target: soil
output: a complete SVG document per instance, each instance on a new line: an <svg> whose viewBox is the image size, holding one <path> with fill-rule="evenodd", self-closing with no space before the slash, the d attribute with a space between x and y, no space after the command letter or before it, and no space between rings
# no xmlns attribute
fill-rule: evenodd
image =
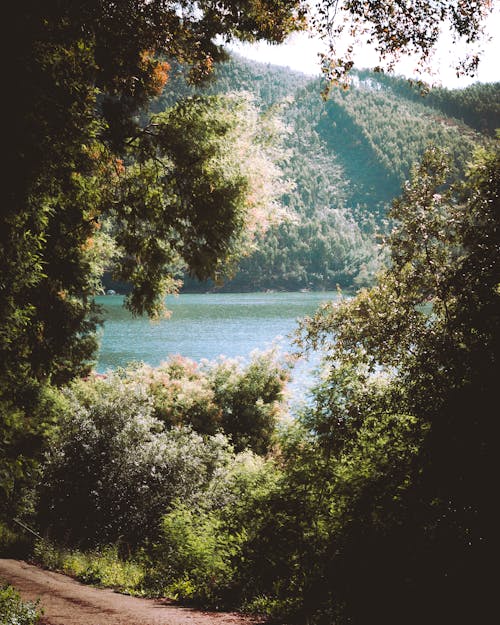
<svg viewBox="0 0 500 625"><path fill-rule="evenodd" d="M33 601L40 599L43 615L41 622L45 625L256 625L257 620L235 613L219 613L203 612L176 605L164 599L144 599L120 594L108 589L101 589L84 585L73 579L61 574L45 570L22 561L7 559L0 559L0 579L2 583L9 583L17 589L23 599Z"/></svg>

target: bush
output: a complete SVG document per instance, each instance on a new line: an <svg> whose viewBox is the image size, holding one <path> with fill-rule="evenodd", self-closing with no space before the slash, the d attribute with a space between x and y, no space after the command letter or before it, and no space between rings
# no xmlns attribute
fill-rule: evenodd
<svg viewBox="0 0 500 625"><path fill-rule="evenodd" d="M23 602L18 592L12 586L6 585L0 588L0 625L35 625L39 622L40 612L38 608L38 602Z"/></svg>
<svg viewBox="0 0 500 625"><path fill-rule="evenodd" d="M161 536L149 553L150 560L145 584L160 594L165 594L184 601L191 601L206 607L227 608L238 607L241 601L242 585L241 573L242 557L247 542L251 540L256 528L261 502L276 485L279 473L274 463L262 459L248 451L236 456L234 461L212 486L199 506L195 508L187 506L180 500L163 519Z"/></svg>
<svg viewBox="0 0 500 625"><path fill-rule="evenodd" d="M204 361L201 366L191 360L178 356L173 357L156 368L144 365L126 371L124 381L141 385L150 397L153 405L153 415L169 427L183 425L191 426L195 431L205 434L213 434L220 430L230 438L236 450L241 451L248 448L259 454L266 454L273 445L276 425L284 410L283 393L288 376L288 372L275 349L263 352L253 352L250 362L246 363L241 359L229 359L222 357L215 361Z"/></svg>
<svg viewBox="0 0 500 625"><path fill-rule="evenodd" d="M240 360L222 359L206 367L209 380L214 391L215 401L220 408L222 413L221 422L223 430L231 439L237 452L248 448L259 454L268 453L275 441L276 424L283 412L283 392L288 377L288 373L278 358L274 350L263 352L254 352L250 363L245 367Z"/></svg>
<svg viewBox="0 0 500 625"><path fill-rule="evenodd" d="M134 369L130 369L126 372L127 380L142 384L153 402L153 415L169 427L185 425L191 426L195 431L205 434L214 434L220 430L222 412L215 400L214 392L205 371L200 368L195 361L179 356L174 356L156 368L146 365L142 365Z"/></svg>
<svg viewBox="0 0 500 625"><path fill-rule="evenodd" d="M231 585L234 573L231 559L238 553L243 536L229 534L223 527L217 514L212 511L196 511L180 503L163 519L161 548L162 564L158 567L162 570L166 595L183 600L200 602L217 608L218 597Z"/></svg>
<svg viewBox="0 0 500 625"><path fill-rule="evenodd" d="M104 380L94 380L90 383L78 382L67 391L68 409L60 421L58 434L47 454L42 480L39 489L39 523L42 529L71 544L89 547L120 541L134 547L155 537L158 531L160 519L174 499L180 498L187 502L196 500L221 468L225 466L231 456L231 446L222 434L203 437L185 426L165 430L165 425L153 416L153 404L143 385L127 380L116 374Z"/></svg>

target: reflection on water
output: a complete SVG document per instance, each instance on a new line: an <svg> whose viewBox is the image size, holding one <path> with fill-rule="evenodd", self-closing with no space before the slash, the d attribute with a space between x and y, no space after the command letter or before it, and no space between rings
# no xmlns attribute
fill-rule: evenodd
<svg viewBox="0 0 500 625"><path fill-rule="evenodd" d="M133 361L140 361L156 366L173 354L180 354L198 361L202 359L215 360L219 355L247 358L254 349L264 350L277 343L284 352L290 352L292 348L290 335L296 327L297 319L313 313L321 303L338 297L337 292L307 292L303 293L187 294L167 298L167 307L173 312L170 318L157 321L134 317L122 307L123 297L116 295L97 297L96 302L104 306L105 318L97 367L97 372L104 372L111 368L122 367ZM299 361L295 367L291 388L295 398L304 393L311 380L311 371L318 361L317 357L311 362Z"/></svg>

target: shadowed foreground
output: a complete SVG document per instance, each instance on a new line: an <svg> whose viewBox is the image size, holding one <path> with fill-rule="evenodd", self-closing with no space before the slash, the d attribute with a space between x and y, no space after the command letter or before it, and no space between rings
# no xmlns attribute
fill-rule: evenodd
<svg viewBox="0 0 500 625"><path fill-rule="evenodd" d="M256 621L235 613L214 613L202 612L169 604L167 600L142 599L119 594L109 589L99 589L84 585L62 574L44 570L22 561L7 559L0 559L0 581L9 583L17 589L24 600L35 600L40 598L44 613L42 620L43 625L253 625Z"/></svg>

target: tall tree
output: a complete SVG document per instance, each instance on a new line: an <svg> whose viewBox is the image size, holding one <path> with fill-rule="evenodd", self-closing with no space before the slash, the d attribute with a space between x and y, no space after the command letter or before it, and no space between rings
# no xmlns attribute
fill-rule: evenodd
<svg viewBox="0 0 500 625"><path fill-rule="evenodd" d="M256 149L248 141L257 135L250 108L220 99L192 99L177 106L173 111L149 120L142 112L150 99L158 96L168 83L169 57L190 65L190 80L202 80L225 52L213 41L218 37L281 41L288 33L304 26L300 0L203 2L155 0L96 0L29 2L11 7L9 21L11 45L5 83L16 87L7 103L5 145L9 158L4 169L6 186L0 219L0 407L2 434L2 467L7 467L1 481L10 490L13 476L22 473L23 460L32 453L43 427L34 427L42 386L48 382L60 384L87 371L96 348L95 331L99 318L92 300L104 265L114 254L119 260L120 273L136 286L129 303L133 311L154 313L167 287L173 286L172 273L180 261L197 277L217 274L233 255L252 213L261 209L255 187L243 162L256 157Z"/></svg>
<svg viewBox="0 0 500 625"><path fill-rule="evenodd" d="M166 283L152 277L164 268L167 254L159 252L161 245L183 249L185 263L194 274L204 278L224 261L245 220L237 216L243 202L245 178L228 180L221 196L220 179L224 172L210 171L232 126L227 113L214 120L201 100L180 106L167 119L144 120L139 113L149 100L160 93L168 80L168 64L158 59L158 54L176 58L191 65L191 80L198 80L209 73L213 62L223 57L222 49L212 42L216 36L279 40L302 24L299 1L265 3L248 2L200 3L133 0L119 3L98 0L77 2L51 1L46 3L30 2L11 11L15 44L9 66L18 87L9 112L7 190L2 217L2 293L1 304L3 369L18 370L23 362L39 380L59 370L61 380L76 371L92 353L92 298L99 255L94 252L104 239L97 232L105 216L112 214L115 230L132 229L133 218L150 222L149 243L156 236L156 250L137 249L139 238L120 236L117 243L127 258L127 277L137 283L142 296L131 298L137 312L150 309ZM206 188L190 188L194 173L206 176ZM148 262L150 285L148 294L139 268ZM160 221L175 222L175 232L166 227L161 234L155 226ZM126 168L136 162L139 172ZM178 199L171 206L172 192ZM152 207L154 200L164 205ZM154 182L156 198L150 184Z"/></svg>
<svg viewBox="0 0 500 625"><path fill-rule="evenodd" d="M500 326L499 264L500 152L498 142L490 149L477 152L464 183L447 190L443 185L447 171L446 158L437 150L429 150L391 212L396 225L390 240L391 266L380 275L376 286L339 305L326 307L303 325L307 344L325 345L331 373L317 394L317 403L307 421L327 462L334 458L330 481L332 514L328 564L323 571L339 623L392 622L482 622L495 603L490 574L494 542L492 481L496 452L494 405L499 366Z"/></svg>

